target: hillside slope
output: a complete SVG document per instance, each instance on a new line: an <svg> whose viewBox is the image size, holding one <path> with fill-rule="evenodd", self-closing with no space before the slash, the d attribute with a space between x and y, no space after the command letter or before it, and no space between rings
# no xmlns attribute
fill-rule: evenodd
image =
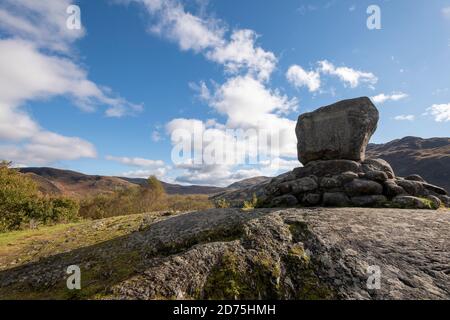
<svg viewBox="0 0 450 320"><path fill-rule="evenodd" d="M315 209L260 209L249 212L236 209L217 209L172 216L149 214L114 218L68 226L57 226L46 230L0 235L0 297L4 299L44 298L61 299L326 299L450 299L450 252L447 247L450 242L450 215L448 211L418 211L414 210L351 208L319 208ZM67 266L75 264L81 268L82 290L70 291L66 289ZM380 288L372 289L367 286L369 265L381 271Z"/></svg>
<svg viewBox="0 0 450 320"><path fill-rule="evenodd" d="M20 172L24 173L37 182L39 188L44 194L59 195L64 195L78 198L105 193L110 193L114 191L139 185L143 185L147 183L147 179L131 178L113 177L93 175L88 175L69 170L64 170L52 168L44 168L19 168ZM200 186L184 186L162 182L163 186L168 194L180 194L184 195L189 194L212 194L223 191L223 188Z"/></svg>
<svg viewBox="0 0 450 320"><path fill-rule="evenodd" d="M390 163L397 175L405 177L414 174L418 174L431 183L443 187L450 192L450 138L438 138L424 139L416 137L405 137L405 138L392 141L385 144L370 144L367 149L366 153L366 157L371 158L380 158L385 160Z"/></svg>
<svg viewBox="0 0 450 320"><path fill-rule="evenodd" d="M252 186L270 181L272 179L271 177L259 176L260 177L256 177L242 180L234 183L228 186L227 189L244 189Z"/></svg>
<svg viewBox="0 0 450 320"><path fill-rule="evenodd" d="M46 194L64 195L78 198L81 197L90 196L103 193L109 193L121 189L129 188L135 185L133 184L121 179L113 177L108 177L93 175L86 175L78 172L45 167L43 168L20 168L20 172L27 174L31 178L36 181L41 191Z"/></svg>

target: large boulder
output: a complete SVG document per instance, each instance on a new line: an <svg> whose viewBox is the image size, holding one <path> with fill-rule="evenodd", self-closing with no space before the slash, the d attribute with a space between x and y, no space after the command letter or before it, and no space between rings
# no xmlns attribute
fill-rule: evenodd
<svg viewBox="0 0 450 320"><path fill-rule="evenodd" d="M310 162L316 160L325 160L344 159L358 161L364 161L366 147L373 133L375 132L379 118L378 111L369 98L365 97L341 101L331 105L323 107L313 112L303 114L299 117L296 129L296 133L298 141L298 155L299 161L305 165Z"/></svg>

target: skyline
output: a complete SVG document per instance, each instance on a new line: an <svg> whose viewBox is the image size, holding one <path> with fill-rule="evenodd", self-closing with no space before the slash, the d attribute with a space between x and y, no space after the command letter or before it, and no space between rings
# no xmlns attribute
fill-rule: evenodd
<svg viewBox="0 0 450 320"><path fill-rule="evenodd" d="M187 2L150 0L79 1L55 1L5 0L0 7L0 156L23 166L51 166L94 174L135 177L144 177L154 174L166 182L223 186L242 179L260 175L275 175L301 165L296 158L295 124L298 115L346 98L369 96L381 112L379 126L371 142L381 143L411 135L425 138L448 135L450 126L450 2L390 1L267 1L263 7L256 0L245 0L237 6L227 1L192 0ZM281 160L278 170L271 165L273 159L250 165L172 163L171 153L176 143L171 134L178 129L193 131L194 127L216 139L230 139L227 129L275 130L281 134L281 145L269 147ZM67 29L67 6L80 6L82 30ZM367 29L367 7L377 4L381 11L381 30Z"/></svg>

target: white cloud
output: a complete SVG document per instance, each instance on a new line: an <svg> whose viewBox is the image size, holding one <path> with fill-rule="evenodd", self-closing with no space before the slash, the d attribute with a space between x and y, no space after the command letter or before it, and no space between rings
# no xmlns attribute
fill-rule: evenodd
<svg viewBox="0 0 450 320"><path fill-rule="evenodd" d="M415 120L415 116L413 115L399 115L394 117L394 120L401 121L413 121Z"/></svg>
<svg viewBox="0 0 450 320"><path fill-rule="evenodd" d="M295 99L290 99L276 90L270 90L264 84L250 76L239 76L230 79L217 89L208 102L215 110L222 114L227 116L227 126L232 128L243 127L241 128L258 127L264 122L278 115L287 114L297 109L299 102Z"/></svg>
<svg viewBox="0 0 450 320"><path fill-rule="evenodd" d="M426 115L432 115L437 122L449 122L450 120L450 103L446 104L435 104L428 108L427 109Z"/></svg>
<svg viewBox="0 0 450 320"><path fill-rule="evenodd" d="M150 14L157 16L158 22L149 29L151 32L168 38L178 43L182 50L192 50L199 52L208 48L217 46L221 44L224 31L220 26L218 22L212 19L205 20L186 12L182 4L175 1L162 1L155 5L156 1L142 1Z"/></svg>
<svg viewBox="0 0 450 320"><path fill-rule="evenodd" d="M288 70L286 74L287 80L294 86L299 88L304 86L308 87L309 91L313 92L317 91L320 87L321 83L320 79L320 75L317 71L312 71L306 72L301 66L297 65L292 65Z"/></svg>
<svg viewBox="0 0 450 320"><path fill-rule="evenodd" d="M113 117L119 117L131 112L141 111L142 106L130 103L119 97L114 97L110 94L111 90L107 88L98 86L87 78L87 72L68 59L58 56L52 56L41 53L33 43L27 41L14 39L0 40L0 101L6 105L17 106L27 101L61 95L66 95L72 98L77 105L86 110L93 110L99 105L107 105L106 115Z"/></svg>
<svg viewBox="0 0 450 320"><path fill-rule="evenodd" d="M45 165L62 160L75 160L81 158L96 158L96 150L92 144L82 139L75 137L68 137L46 131L37 131L33 137L25 143L20 145L0 144L0 153L2 158L26 165L34 164L39 165Z"/></svg>
<svg viewBox="0 0 450 320"><path fill-rule="evenodd" d="M294 163L287 160L278 161L282 158L297 156L295 129L296 122L284 117L283 114L289 113L297 107L297 100L288 98L275 90L267 89L263 83L250 76L238 76L230 79L222 85L217 87L204 96L209 106L226 117L226 122L222 123L212 120L203 121L196 119L174 119L165 126L171 136L173 145L180 143L180 138L173 133L181 129L185 132L181 140L190 146L192 153L185 163L178 164L177 168L184 171L176 180L183 183L226 185L242 179L257 175L273 175L280 170L289 170ZM205 158L212 149L218 152L213 154L220 160L213 163L205 162ZM264 134L273 135L274 139L264 139ZM244 163L251 168L243 168ZM196 162L193 158L201 160Z"/></svg>
<svg viewBox="0 0 450 320"><path fill-rule="evenodd" d="M275 55L271 52L266 51L259 47L255 47L257 36L255 32L251 30L236 30L231 35L230 41L216 47L205 55L213 61L223 64L228 72L235 74L240 70L247 68L251 74L262 80L267 80L275 68L277 61Z"/></svg>
<svg viewBox="0 0 450 320"><path fill-rule="evenodd" d="M450 19L450 7L444 7L441 11L444 17L448 19Z"/></svg>
<svg viewBox="0 0 450 320"><path fill-rule="evenodd" d="M161 160L153 160L142 158L136 157L132 158L128 157L122 157L106 156L106 159L110 161L114 161L127 165L141 167L146 167L150 168L155 167L160 167L165 166L165 163Z"/></svg>
<svg viewBox="0 0 450 320"><path fill-rule="evenodd" d="M135 170L124 172L119 176L121 176L131 178L143 178L145 179L151 176L155 176L160 180L162 180L167 181L166 176L168 171L167 168L156 168L151 170L145 169Z"/></svg>
<svg viewBox="0 0 450 320"><path fill-rule="evenodd" d="M181 1L173 0L169 1L151 0L121 0L125 3L136 2L143 4L150 15L156 22L150 26L149 31L160 36L176 42L182 50L191 50L198 53L202 53L207 59L222 65L228 73L236 74L242 71L254 76L261 80L268 80L276 65L277 61L275 56L272 52L264 50L256 44L258 36L253 30L243 29L234 30L227 38L227 26L222 22L211 17L200 17L186 11L184 6Z"/></svg>
<svg viewBox="0 0 450 320"><path fill-rule="evenodd" d="M192 157L183 163L177 165L177 169L183 171L176 181L183 183L190 183L222 185L260 174L262 164L249 168L244 168L227 159L236 159L245 154L254 157L260 150L269 151L269 157L296 157L295 121L289 119L285 116L296 109L299 102L295 99L290 99L276 90L272 90L265 85L276 67L277 59L274 53L265 50L257 45L258 36L253 30L237 29L229 32L225 23L204 14L196 16L186 10L181 1L141 0L122 0L122 2L138 2L144 5L153 19L150 31L177 43L182 50L191 50L202 55L207 59L223 66L226 75L232 76L223 84L210 89L203 81L198 84L190 84L191 88L198 92L199 97L226 119L223 123L213 119L204 121L197 119L174 119L165 126L174 146L182 140L190 144L193 158L198 152L204 157L210 147L219 146L220 152L226 159L221 163L210 165L202 163L197 165ZM254 136L237 136L229 129L248 130L255 133L264 130L279 134L279 145L274 141L264 141L259 146ZM187 136L181 137L173 134L182 130Z"/></svg>
<svg viewBox="0 0 450 320"><path fill-rule="evenodd" d="M40 164L49 164L62 160L72 160L97 157L93 144L78 137L68 137L43 129L23 108L30 101L50 99L56 96L66 96L82 109L91 111L101 106L106 106L106 116L118 117L141 110L142 106L131 103L113 93L111 89L96 84L88 79L87 71L75 62L73 43L85 34L85 30L70 30L66 27L67 9L71 1L63 0L35 1L31 0L5 0L0 3L0 31L3 36L0 40L0 145L2 157L27 165Z"/></svg>
<svg viewBox="0 0 450 320"><path fill-rule="evenodd" d="M263 175L262 171L255 169L245 169L231 170L231 168L227 166L222 166L219 165L215 166L204 166L193 168L184 172L176 178L176 181L183 184L194 184L201 185L220 186L224 187L241 180Z"/></svg>
<svg viewBox="0 0 450 320"><path fill-rule="evenodd" d="M69 30L66 26L66 20L68 16L66 12L67 7L72 4L72 0L48 0L44 1L26 0L3 0L0 4L0 29L10 36L17 37L33 42L38 46L61 52L68 52L70 48L70 44L82 37L85 33L85 29L75 30Z"/></svg>
<svg viewBox="0 0 450 320"><path fill-rule="evenodd" d="M378 79L373 73L356 70L348 67L335 67L330 61L324 60L319 62L319 69L323 74L327 74L336 76L343 82L348 85L352 88L355 88L364 83L369 85L371 87L377 83Z"/></svg>
<svg viewBox="0 0 450 320"><path fill-rule="evenodd" d="M395 92L389 95L382 93L378 95L371 97L371 98L374 103L381 104L389 100L394 101L396 101L404 99L408 97L408 94L407 94L400 92Z"/></svg>

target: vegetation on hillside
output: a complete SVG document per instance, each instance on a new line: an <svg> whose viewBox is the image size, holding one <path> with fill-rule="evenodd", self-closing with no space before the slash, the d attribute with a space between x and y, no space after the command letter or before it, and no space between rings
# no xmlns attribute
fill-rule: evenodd
<svg viewBox="0 0 450 320"><path fill-rule="evenodd" d="M120 189L112 193L102 194L78 200L60 196L56 197L45 195L39 192L37 183L27 176L12 168L10 162L2 161L0 165L0 232L4 232L29 228L34 228L41 225L51 225L59 223L66 223L76 221L81 218L88 219L100 219L110 217L160 211L188 211L208 209L214 207L206 195L167 195L161 182L154 176L149 177L146 185Z"/></svg>
<svg viewBox="0 0 450 320"><path fill-rule="evenodd" d="M139 186L117 191L110 194L104 194L85 199L80 202L80 216L84 218L95 219L99 219L116 216L162 211L188 211L212 208L213 206L206 195L167 195L160 181L152 175L148 180L147 184L143 186Z"/></svg>
<svg viewBox="0 0 450 320"><path fill-rule="evenodd" d="M66 223L77 219L79 207L77 202L71 199L60 197L51 197L45 196L39 193L36 183L16 170L11 168L9 162L3 161L0 164L0 232L16 230L29 226L34 226L42 224Z"/></svg>

